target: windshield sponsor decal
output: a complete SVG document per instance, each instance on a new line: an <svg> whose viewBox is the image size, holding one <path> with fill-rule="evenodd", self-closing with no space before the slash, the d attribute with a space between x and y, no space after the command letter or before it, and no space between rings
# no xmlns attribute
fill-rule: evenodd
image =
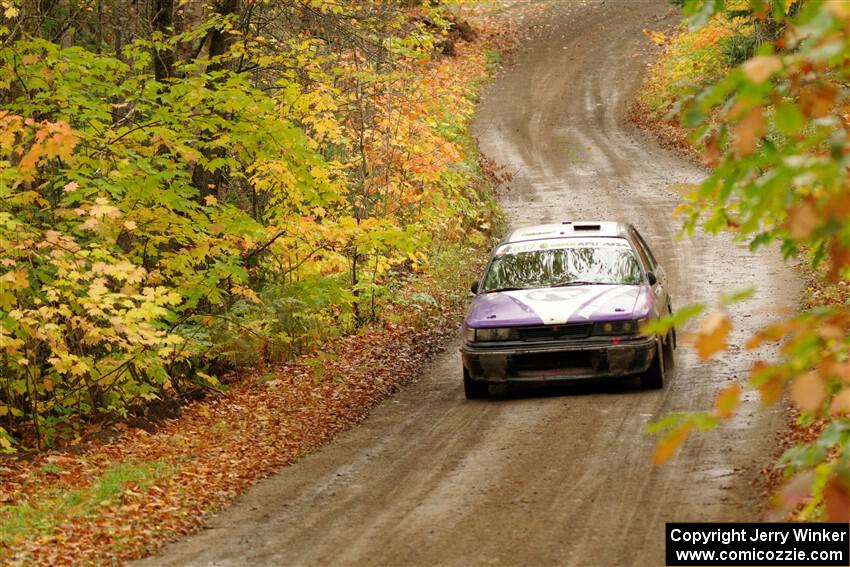
<svg viewBox="0 0 850 567"><path fill-rule="evenodd" d="M618 248L631 249L630 245L625 239L619 238L600 238L590 239L562 238L560 239L544 240L504 244L497 249L494 256L502 256L508 254L515 254L538 251L581 248Z"/></svg>

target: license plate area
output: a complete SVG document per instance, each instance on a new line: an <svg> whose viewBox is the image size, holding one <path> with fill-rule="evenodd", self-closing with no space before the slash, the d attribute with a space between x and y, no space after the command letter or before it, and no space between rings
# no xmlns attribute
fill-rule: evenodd
<svg viewBox="0 0 850 567"><path fill-rule="evenodd" d="M511 374L518 377L537 377L583 375L593 372L593 351L566 351L562 352L525 353L512 356L511 364Z"/></svg>

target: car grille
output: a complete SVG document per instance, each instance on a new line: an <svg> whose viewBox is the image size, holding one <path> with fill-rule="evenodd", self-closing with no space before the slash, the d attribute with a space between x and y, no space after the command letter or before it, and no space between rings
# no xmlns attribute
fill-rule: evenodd
<svg viewBox="0 0 850 567"><path fill-rule="evenodd" d="M568 339L579 339L588 337L592 328L592 324L573 324L569 325L553 325L534 327L519 328L519 335L522 340L528 342L537 342Z"/></svg>

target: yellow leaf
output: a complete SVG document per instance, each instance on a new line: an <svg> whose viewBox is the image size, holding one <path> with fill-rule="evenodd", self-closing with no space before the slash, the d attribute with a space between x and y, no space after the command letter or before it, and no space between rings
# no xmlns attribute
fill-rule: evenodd
<svg viewBox="0 0 850 567"><path fill-rule="evenodd" d="M727 418L731 417L735 408L739 405L741 388L739 384L734 384L718 392L715 404L715 413L720 417Z"/></svg>
<svg viewBox="0 0 850 567"><path fill-rule="evenodd" d="M768 55L764 56L756 56L746 61L741 67L744 74L748 79L754 83L759 84L765 81L775 72L781 68L782 64L778 56L774 55Z"/></svg>
<svg viewBox="0 0 850 567"><path fill-rule="evenodd" d="M16 290L25 289L29 287L29 280L26 271L22 270L9 271L0 278L0 281L2 281L10 283L12 288Z"/></svg>
<svg viewBox="0 0 850 567"><path fill-rule="evenodd" d="M846 0L826 0L823 5L824 8L835 17L841 19L850 19L850 3Z"/></svg>
<svg viewBox="0 0 850 567"><path fill-rule="evenodd" d="M654 457L654 465L661 465L672 457L676 452L679 447L687 437L692 427L689 422L675 430L664 439L658 443Z"/></svg>
<svg viewBox="0 0 850 567"><path fill-rule="evenodd" d="M708 316L703 322L699 330L693 339L695 347L700 358L704 360L710 357L717 352L727 348L726 338L732 327L731 320L723 313L715 313Z"/></svg>
<svg viewBox="0 0 850 567"><path fill-rule="evenodd" d="M71 368L71 373L76 376L81 376L88 372L89 368L87 364L83 361L79 359Z"/></svg>
<svg viewBox="0 0 850 567"><path fill-rule="evenodd" d="M821 407L827 396L827 392L824 384L819 375L815 372L808 372L795 379L791 386L791 400L802 410L812 412L817 412Z"/></svg>

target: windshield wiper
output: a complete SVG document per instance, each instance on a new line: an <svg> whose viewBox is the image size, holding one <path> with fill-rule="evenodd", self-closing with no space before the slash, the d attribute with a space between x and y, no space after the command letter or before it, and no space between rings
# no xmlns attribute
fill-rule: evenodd
<svg viewBox="0 0 850 567"><path fill-rule="evenodd" d="M596 282L577 280L573 280L575 281L564 282L550 285L546 287L565 287L583 285L606 285L601 282Z"/></svg>
<svg viewBox="0 0 850 567"><path fill-rule="evenodd" d="M494 288L485 290L483 293L493 293L498 292L513 291L526 289L528 288L520 287L503 287L499 288Z"/></svg>

